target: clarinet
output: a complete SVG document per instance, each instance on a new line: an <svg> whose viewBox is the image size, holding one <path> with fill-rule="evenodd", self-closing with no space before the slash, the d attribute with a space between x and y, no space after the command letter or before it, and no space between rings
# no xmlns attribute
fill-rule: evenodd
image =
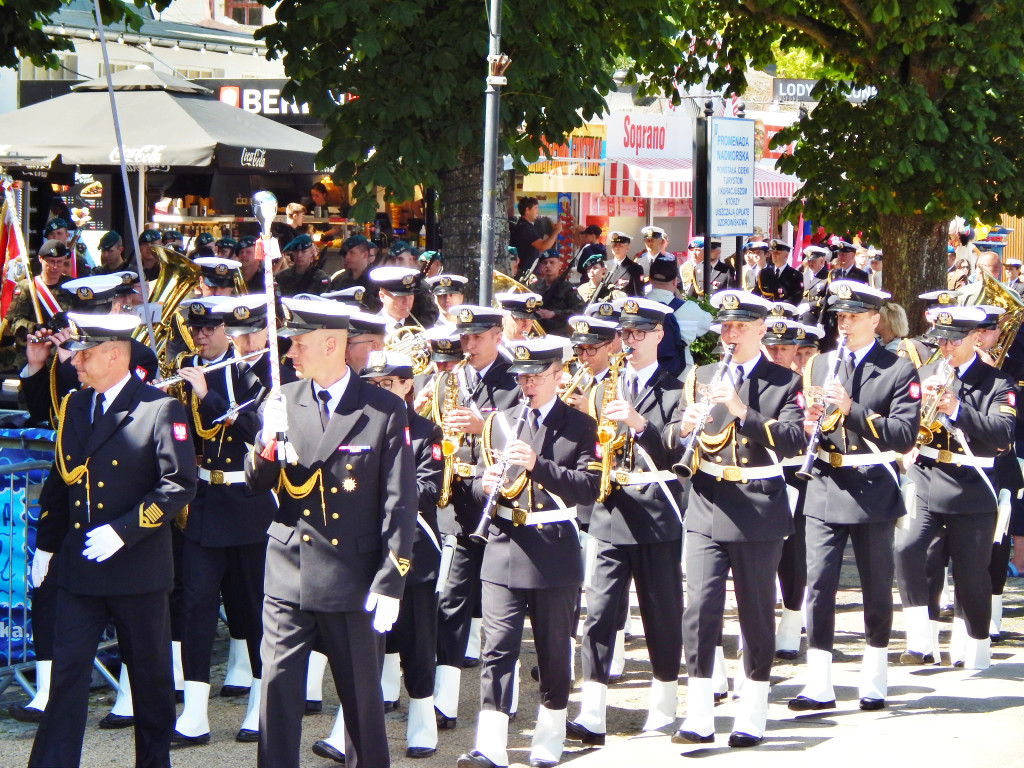
<svg viewBox="0 0 1024 768"><path fill-rule="evenodd" d="M822 432L823 424L826 417L826 410L823 405L822 413L816 421L808 441L805 458L802 467L794 474L801 479L807 481L813 479L812 470ZM846 354L846 335L842 333L832 366L826 379L825 384L837 379L840 365L842 364Z"/></svg>
<svg viewBox="0 0 1024 768"><path fill-rule="evenodd" d="M488 539L488 529L495 510L498 495L509 466L509 461L507 457L507 451L504 451L499 464L500 474L498 479L488 496L481 514L480 520L475 530L470 536L472 540L485 545ZM522 402L522 410L513 430L513 436L509 443L514 442L519 439L526 422L526 417L529 412L528 401L524 398Z"/></svg>
<svg viewBox="0 0 1024 768"><path fill-rule="evenodd" d="M692 474L692 461L697 448L699 438L704 429L710 410L709 409L687 437L681 459L671 468L682 479L689 478ZM709 386L710 388L721 382L728 371L735 349L735 345L728 345ZM706 401L706 397L701 399Z"/></svg>

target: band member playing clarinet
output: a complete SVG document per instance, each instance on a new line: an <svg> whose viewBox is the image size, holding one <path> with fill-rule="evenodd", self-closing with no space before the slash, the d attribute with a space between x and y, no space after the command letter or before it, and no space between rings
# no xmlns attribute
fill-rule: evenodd
<svg viewBox="0 0 1024 768"><path fill-rule="evenodd" d="M832 282L829 311L836 315L839 332L845 339L845 358L835 362L836 352L811 358L804 369L804 396L815 394L814 403L809 405L804 429L810 437L817 434L821 416L820 437L804 504L808 591L807 612L807 683L800 695L788 702L792 711L810 711L836 708L835 693L830 676L835 628L835 605L845 544L852 540L863 596L866 642L859 687L860 709L873 710L884 708L887 684L887 648L892 628L894 559L892 545L896 520L905 513L895 461L915 444L920 416L921 383L912 364L877 344L874 333L879 321L879 307L890 295L851 279Z"/></svg>
<svg viewBox="0 0 1024 768"><path fill-rule="evenodd" d="M489 768L508 765L507 729L514 684L513 673L521 647L524 619L530 617L536 645L541 699L534 730L529 765L542 768L556 765L561 759L566 726L566 711L571 685L570 648L578 592L582 579L575 506L591 504L597 496L599 477L594 465L595 421L564 403L555 394L562 367L564 340L552 337L522 341L512 348L514 359L509 371L516 375L526 403L489 417L484 430L481 475L473 484L473 493L481 503L497 489L495 512L488 528L481 573L484 640L481 677L481 702L474 751L459 758L459 768ZM523 417L518 436L505 433Z"/></svg>
<svg viewBox="0 0 1024 768"><path fill-rule="evenodd" d="M762 742L766 723L770 672L774 654L775 573L781 556L784 538L795 531L780 460L797 454L804 448L802 385L797 374L774 363L761 353L761 342L766 330L764 319L773 306L767 299L732 289L713 295L724 346L732 349L731 362L691 369L684 386L687 404L678 434L685 439L703 423L693 460L696 467L687 502L685 549L688 599L682 622L688 673L687 716L673 741L677 743L710 743L714 741L714 694L712 670L724 613L728 577L731 569L744 647L742 659L746 676L729 746L750 747Z"/></svg>

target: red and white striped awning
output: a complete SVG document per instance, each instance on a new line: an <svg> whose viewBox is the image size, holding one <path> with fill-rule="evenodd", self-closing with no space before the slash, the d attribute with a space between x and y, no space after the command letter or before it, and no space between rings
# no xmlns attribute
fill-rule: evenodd
<svg viewBox="0 0 1024 768"><path fill-rule="evenodd" d="M605 194L610 196L684 199L692 197L692 160L687 158L674 160L637 158L633 160L607 160L605 177ZM791 177L755 167L754 180L754 197L759 200L788 201L794 196L800 185L799 181Z"/></svg>

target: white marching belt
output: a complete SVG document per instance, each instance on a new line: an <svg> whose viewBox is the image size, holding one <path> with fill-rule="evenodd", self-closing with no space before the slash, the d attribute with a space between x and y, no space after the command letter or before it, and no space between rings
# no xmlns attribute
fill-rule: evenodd
<svg viewBox="0 0 1024 768"><path fill-rule="evenodd" d="M988 469L994 467L994 458L990 457L974 457L963 454L933 448L929 446L919 446L919 455L942 464L951 464Z"/></svg>
<svg viewBox="0 0 1024 768"><path fill-rule="evenodd" d="M238 471L226 472L219 470L210 470L200 467L198 470L198 478L213 485L233 485L245 483L245 471Z"/></svg>
<svg viewBox="0 0 1024 768"><path fill-rule="evenodd" d="M531 526L571 521L576 519L576 506L560 509L556 509L548 511L529 512L525 513L525 520L522 525ZM505 507L497 507L496 516L509 521L513 521L513 513L520 511Z"/></svg>
<svg viewBox="0 0 1024 768"><path fill-rule="evenodd" d="M737 482L764 479L783 476L782 468L778 465L759 467L745 467L720 465L701 459L698 469L706 474L732 482Z"/></svg>
<svg viewBox="0 0 1024 768"><path fill-rule="evenodd" d="M817 452L818 458L834 467L852 467L872 465L883 465L891 463L897 459L896 451L885 451L874 453L866 453L858 455L829 452L819 448Z"/></svg>
<svg viewBox="0 0 1024 768"><path fill-rule="evenodd" d="M638 471L632 472L618 471L614 471L612 476L616 483L621 486L630 486L643 485L660 482L667 482L674 481L678 479L675 473L670 470L663 470L659 471Z"/></svg>

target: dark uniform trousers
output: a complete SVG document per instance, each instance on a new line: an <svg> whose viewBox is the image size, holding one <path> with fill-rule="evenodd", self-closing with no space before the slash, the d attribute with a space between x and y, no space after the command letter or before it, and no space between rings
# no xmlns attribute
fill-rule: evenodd
<svg viewBox="0 0 1024 768"><path fill-rule="evenodd" d="M908 473L917 485L917 513L910 520L907 530L898 532L896 539L897 576L903 604L912 607L932 605L930 594L941 591L943 558L935 553L947 552L952 559L958 614L962 613L970 637L978 639L988 637L991 612L992 579L987 569L992 555L996 516L996 498L993 493L1003 484L996 466L985 469L940 462L922 455ZM996 452L1011 450L1016 423L1016 401L1013 381L1009 377L975 358L961 376L954 378L949 387L961 403L954 425L967 439L971 454L997 462ZM928 447L941 452L948 451L953 459L966 453L959 441L943 427L936 431ZM939 363L922 366L920 373L924 379L936 374ZM935 539L943 528L945 532L944 541ZM928 556L931 548L932 562L929 569ZM984 471L988 482L981 478Z"/></svg>
<svg viewBox="0 0 1024 768"><path fill-rule="evenodd" d="M101 635L110 620L115 624L122 655L129 671L135 708L135 765L147 768L169 766L168 749L175 716L168 605L173 569L169 528L171 518L194 496L196 484L192 446L184 410L179 403L131 376L94 425L92 417L94 394L91 388L73 393L65 400L57 442L54 484L41 511L36 545L39 550L54 553L58 591L50 700L35 738L28 765L42 768L80 765L93 660ZM109 524L125 545L104 562L93 562L82 556L88 531Z"/></svg>
<svg viewBox="0 0 1024 768"><path fill-rule="evenodd" d="M410 563L417 505L415 476L405 404L393 395L366 383L349 370L347 385L324 430L319 403L308 380L282 386L290 428L289 437L300 463L282 468L258 442L244 464L250 489L266 492L280 483L279 508L269 528L263 613L261 726L257 765L269 768L298 768L308 657L318 637L328 658L345 715L347 764L385 768L390 765L380 683L383 636L372 629L373 614L363 608L369 592L400 599Z"/></svg>
<svg viewBox="0 0 1024 768"><path fill-rule="evenodd" d="M800 611L803 606L807 580L804 505L806 494L806 483L795 476L795 468L786 466L784 470L787 485L797 490L797 503L793 513L793 523L794 531L784 541L777 572L782 601L784 608L793 611Z"/></svg>
<svg viewBox="0 0 1024 768"><path fill-rule="evenodd" d="M683 627L688 673L695 678L712 678L716 645L720 645L728 575L731 568L742 636L744 668L748 679L767 682L774 657L775 579L785 537L794 531L786 487L781 471L777 476L739 482L714 476L710 469L732 467L734 472L775 465L780 459L795 455L804 448L803 410L800 406L800 379L796 374L760 356L736 391L749 410L741 425L723 404L712 407L705 422L698 453L700 463L690 486L685 522L686 536L687 599ZM709 385L718 371L717 364L690 370L684 389L688 404L698 402L697 384ZM678 421L667 429L666 440L670 445L678 440Z"/></svg>
<svg viewBox="0 0 1024 768"><path fill-rule="evenodd" d="M418 415L410 407L408 411L417 482L419 520L415 532L411 570L408 574L396 623L386 636L385 653L399 653L406 688L411 699L423 699L433 695L438 621L437 598L435 590L440 554L424 525L437 537L436 507L441 481L441 429L429 420Z"/></svg>
<svg viewBox="0 0 1024 768"><path fill-rule="evenodd" d="M440 594L438 604L437 665L462 668L472 619L480 604L480 572L484 553L483 546L468 538L478 523L482 507L473 497L469 481L457 477L453 483L451 505L438 511L438 522L441 535L456 535L456 544L447 580ZM467 365L457 367L454 371L438 377L435 398L443 396L448 375L464 376L459 403L464 405L467 398L474 403L485 417L492 411L511 409L519 397L519 389L515 377L507 371L509 364L500 354L479 382L471 382L473 369ZM456 458L470 467L475 466L479 459L478 436L469 436L464 439Z"/></svg>
<svg viewBox="0 0 1024 768"><path fill-rule="evenodd" d="M227 483L216 483L201 479L196 499L192 503L183 534L180 580L183 588L182 666L185 680L209 683L212 650L222 592L232 638L246 639L253 678L261 678L261 623L267 532L277 506L270 491L254 493L246 487L244 480ZM259 428L258 407L266 391L257 374L243 361L207 375L208 394L200 401L187 385L184 390L199 448L201 468L213 474L243 472L247 446L255 441ZM215 422L237 403L250 403L236 414L230 424ZM185 360L185 365L198 365L204 362L197 357ZM233 378L230 394L226 382L229 375Z"/></svg>
<svg viewBox="0 0 1024 768"><path fill-rule="evenodd" d="M676 511L682 503L677 480L665 484L676 506L675 510L658 483L632 486L613 485L607 499L594 505L589 532L596 540L596 567L591 583L586 589L587 617L583 631L581 653L584 680L608 684L616 631L621 627L622 607L632 577L636 590L655 681L668 682L677 680L682 658L682 523ZM635 409L649 421L643 433L627 440L621 455L616 456L614 468L627 471L650 470L639 454L640 447L650 456L656 470L670 468L678 452L667 449L663 437L666 425L676 416L683 384L660 366L633 401ZM594 403L603 403L603 388L609 384L603 381L596 389Z"/></svg>
<svg viewBox="0 0 1024 768"><path fill-rule="evenodd" d="M507 517L525 513L522 526L500 516L492 519L481 572L484 639L481 676L481 708L509 713L517 681L513 677L521 648L524 620L529 614L538 661L541 705L550 710L563 710L567 707L571 684L570 640L574 634L573 617L583 576L578 533L574 522L567 520L539 525L530 524L528 514L546 513L593 503L598 492L598 473L593 469L596 428L594 420L557 399L535 432L526 426L521 437L537 451L537 465L523 476L509 471L509 476L523 483L516 496L499 496L498 510ZM487 430L493 441L486 441L486 448L500 451L507 440ZM474 492L480 502L486 499L481 480L474 483ZM551 495L558 495L561 506Z"/></svg>
<svg viewBox="0 0 1024 768"><path fill-rule="evenodd" d="M808 591L807 632L810 649L833 650L835 623L835 605L845 544L852 541L863 597L866 644L877 649L888 646L892 623L894 562L893 542L896 519L906 513L892 463L834 467L819 458L814 465L814 476L808 483L804 509ZM831 453L858 456L872 453L868 440L880 452L906 453L914 444L920 420L920 381L912 364L874 343L849 378L839 377L853 401L848 417L836 412L825 419L820 449ZM804 368L804 389L823 386L832 362L832 354L813 357Z"/></svg>

